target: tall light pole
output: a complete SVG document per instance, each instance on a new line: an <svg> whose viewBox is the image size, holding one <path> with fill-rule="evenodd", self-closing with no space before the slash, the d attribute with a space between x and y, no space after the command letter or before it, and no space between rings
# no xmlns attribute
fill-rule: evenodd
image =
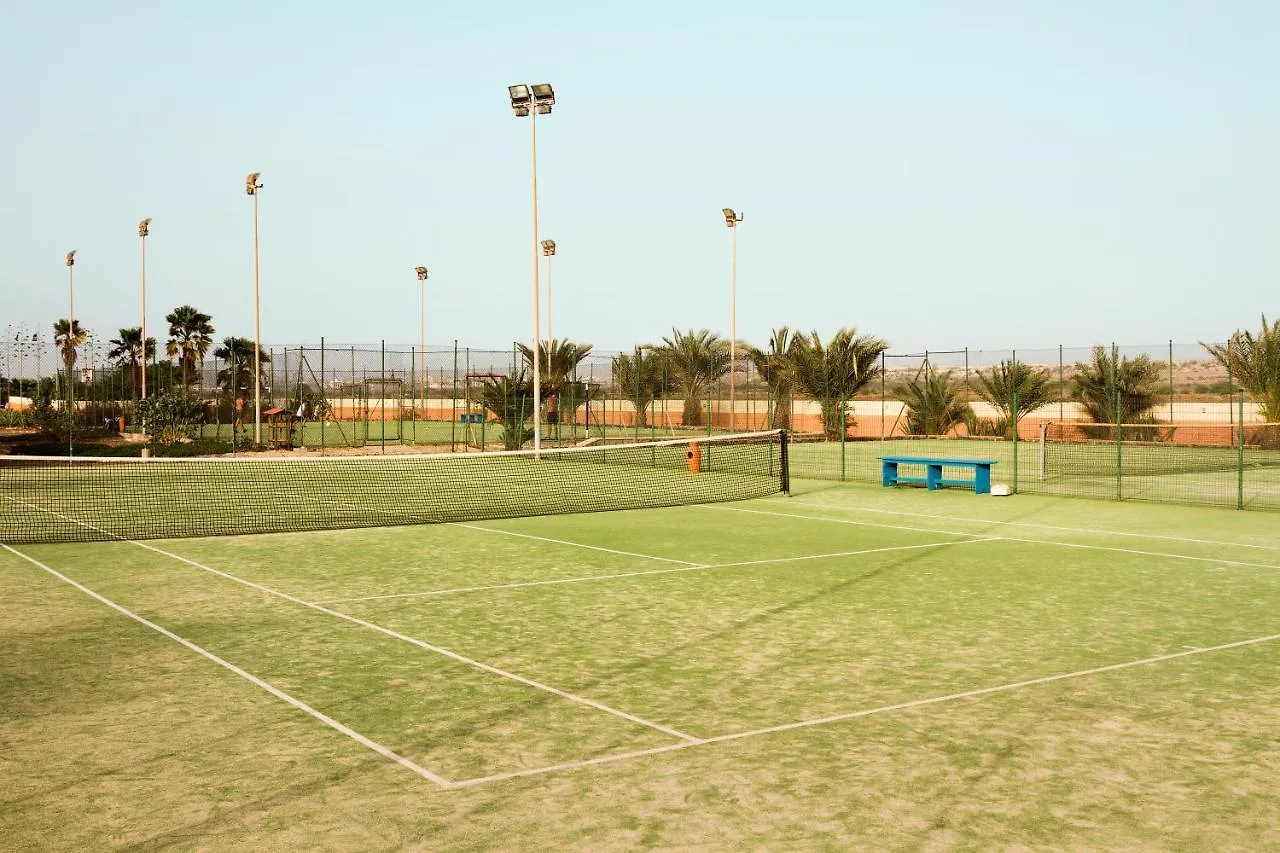
<svg viewBox="0 0 1280 853"><path fill-rule="evenodd" d="M67 346L74 351L75 341L74 284L74 267L76 250L71 250L66 255L65 262L68 269L69 309L67 336ZM67 387L68 449L69 456L73 454L73 430L71 424L74 417L74 380L72 367L68 364L66 372ZM67 364L66 358L63 364Z"/></svg>
<svg viewBox="0 0 1280 853"><path fill-rule="evenodd" d="M254 278L254 355L253 359L254 371L254 438L255 446L261 446L261 375L260 354L261 350L260 315L258 198L258 191L264 187L258 180L261 174L256 172L248 175L246 179L246 193L253 198L253 231L254 247L253 256Z"/></svg>
<svg viewBox="0 0 1280 853"><path fill-rule="evenodd" d="M147 332L146 319L147 315L146 284L146 239L149 234L150 217L139 221L138 230L141 246L141 336L142 362L141 399L145 400L147 396L147 351Z"/></svg>
<svg viewBox="0 0 1280 853"><path fill-rule="evenodd" d="M425 283L428 279L429 271L425 266L416 266L415 271L420 284L419 351L419 361L418 372L419 382L418 395L419 405L423 407L425 415Z"/></svg>
<svg viewBox="0 0 1280 853"><path fill-rule="evenodd" d="M540 375L541 345L539 307L540 298L539 289L537 173L537 154L536 115L551 113L555 100L552 85L545 83L531 85L521 84L508 86L511 105L516 117L531 117L533 236L533 354L534 457L538 458L541 446Z"/></svg>
<svg viewBox="0 0 1280 853"><path fill-rule="evenodd" d="M549 347L554 344L553 319L552 278L552 259L555 255L557 246L555 241L550 239L541 240L543 256L547 258L548 330Z"/></svg>
<svg viewBox="0 0 1280 853"><path fill-rule="evenodd" d="M736 243L737 225L745 219L745 214L724 207L723 212L727 226L732 232L731 290L730 345L731 353L730 376L730 405L729 426L731 433L736 427L735 389L736 383Z"/></svg>

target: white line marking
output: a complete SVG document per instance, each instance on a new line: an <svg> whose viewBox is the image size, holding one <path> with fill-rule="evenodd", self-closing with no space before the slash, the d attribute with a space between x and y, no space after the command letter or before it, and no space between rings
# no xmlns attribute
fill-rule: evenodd
<svg viewBox="0 0 1280 853"><path fill-rule="evenodd" d="M1155 664L1177 659L1272 642L1280 639L1280 633L1240 641L1070 672L1046 676L1005 684L883 706L729 734L705 738L695 743L682 743L625 753L456 781L451 784L456 788L470 787L487 783L581 768L653 755L700 746L715 744L842 722L865 717L982 696L1136 667Z"/></svg>
<svg viewBox="0 0 1280 853"><path fill-rule="evenodd" d="M556 695L569 701L596 709L631 722L657 730L685 741L696 742L697 738L679 731L537 681L490 665L366 620L306 601L278 590L236 576L142 542L130 540L130 544L164 555L223 578L357 625L507 679Z"/></svg>
<svg viewBox="0 0 1280 853"><path fill-rule="evenodd" d="M849 506L840 506L829 504L792 500L791 504L831 510L873 513L907 517L913 517L962 522L994 524L1086 534L1127 537L1211 545L1270 550L1280 550L1280 544L1268 545L1173 536L1086 528L1080 528L1024 522L961 517Z"/></svg>
<svg viewBox="0 0 1280 853"><path fill-rule="evenodd" d="M1012 537L994 537L1002 541L1075 548L1158 557L1208 563L1266 569L1280 570L1280 565L1249 562L1213 557L1201 557L1175 553L1158 552L1109 546L1069 543L1051 539L1032 539ZM880 524L875 522L847 519L773 512L725 506L717 506L716 508L734 511L783 516L822 522L863 526L879 528L917 530L924 532L965 536L979 536L979 534L964 533L942 530L932 530Z"/></svg>
<svg viewBox="0 0 1280 853"><path fill-rule="evenodd" d="M711 509L800 519L814 521L824 521L828 522L885 529L892 529L926 533L973 537L981 537L983 534L915 527L902 525L892 525L848 519L833 518L765 510L752 509L721 504L695 505L703 509Z"/></svg>
<svg viewBox="0 0 1280 853"><path fill-rule="evenodd" d="M193 652L230 671L297 709L302 711L375 752L399 764L425 779L443 788L453 787L449 781L348 727L265 681L169 630L131 611L41 562L1 542L0 547L30 563L121 614L177 642Z"/></svg>
<svg viewBox="0 0 1280 853"><path fill-rule="evenodd" d="M477 592L608 580L655 575L700 571L767 564L856 556L885 552L969 544L977 542L1001 541L1002 536L871 549L717 564L697 565L622 573L512 583L348 598L329 599L311 602L315 604L328 604L413 598Z"/></svg>
<svg viewBox="0 0 1280 853"><path fill-rule="evenodd" d="M179 555L136 540L123 540L94 526L51 510L34 507L67 520L104 533L120 541L125 541L137 547L163 555L223 578L354 624L491 673L561 697L569 701L587 706L690 742L697 742L697 738L674 729L641 718L603 704L501 669L362 619L306 601L267 586L246 580Z"/></svg>
<svg viewBox="0 0 1280 853"><path fill-rule="evenodd" d="M453 522L449 525L475 530L523 538L550 543L570 546L623 556L635 557L655 561L669 562L697 568L705 568L704 564L681 560L612 549L564 540L522 533L496 528L492 528L461 522Z"/></svg>

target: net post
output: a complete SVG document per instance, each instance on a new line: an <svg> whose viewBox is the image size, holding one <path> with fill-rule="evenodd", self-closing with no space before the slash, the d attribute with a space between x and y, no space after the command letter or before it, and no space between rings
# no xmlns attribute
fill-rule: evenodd
<svg viewBox="0 0 1280 853"><path fill-rule="evenodd" d="M791 497L789 463L789 444L788 431L782 428L779 435L781 492L785 495Z"/></svg>

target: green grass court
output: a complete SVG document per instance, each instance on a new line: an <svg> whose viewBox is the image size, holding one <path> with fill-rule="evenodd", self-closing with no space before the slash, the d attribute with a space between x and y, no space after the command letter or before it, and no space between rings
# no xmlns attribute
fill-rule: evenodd
<svg viewBox="0 0 1280 853"><path fill-rule="evenodd" d="M1262 849L1280 844L1280 618L1280 541L1272 514L1022 495L1006 499L802 480L793 495L733 503L461 523L183 540L15 545L0 551L1 833L5 849L637 849Z"/></svg>

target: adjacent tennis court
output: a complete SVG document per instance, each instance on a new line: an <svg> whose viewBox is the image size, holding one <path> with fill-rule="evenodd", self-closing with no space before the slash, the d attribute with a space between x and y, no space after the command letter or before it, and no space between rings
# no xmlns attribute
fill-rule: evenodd
<svg viewBox="0 0 1280 853"><path fill-rule="evenodd" d="M0 672L7 704L0 726L0 832L14 849L202 847L213 839L262 848L366 847L509 848L957 846L1254 848L1276 840L1280 639L1280 539L1268 514L1021 496L1009 499L801 482L792 496L624 511L252 536L6 545L0 553Z"/></svg>

